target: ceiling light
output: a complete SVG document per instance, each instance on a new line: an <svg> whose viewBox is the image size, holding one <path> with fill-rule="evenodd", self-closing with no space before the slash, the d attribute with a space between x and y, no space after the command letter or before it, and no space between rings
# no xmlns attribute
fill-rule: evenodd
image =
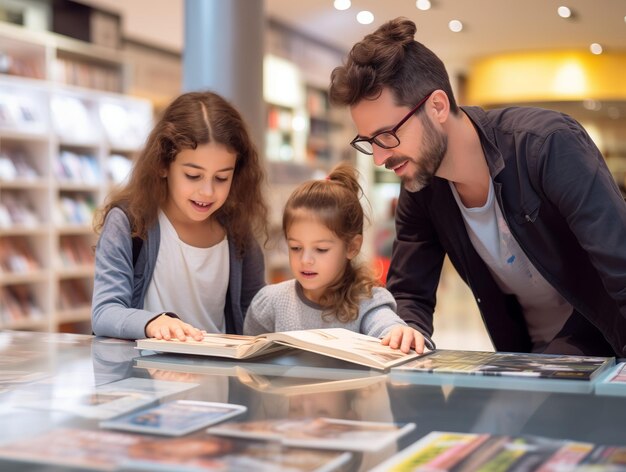
<svg viewBox="0 0 626 472"><path fill-rule="evenodd" d="M349 9L351 6L351 0L334 0L334 8L341 11Z"/></svg>
<svg viewBox="0 0 626 472"><path fill-rule="evenodd" d="M601 45L597 43L592 43L590 46L590 50L592 54L598 55L602 54L603 50L603 49Z"/></svg>
<svg viewBox="0 0 626 472"><path fill-rule="evenodd" d="M562 18L569 18L572 16L572 12L571 9L566 6L559 6L557 10L558 15Z"/></svg>
<svg viewBox="0 0 626 472"><path fill-rule="evenodd" d="M360 11L357 15L357 21L361 24L366 25L371 24L374 20L374 16L370 11L364 10L365 11Z"/></svg>
<svg viewBox="0 0 626 472"><path fill-rule="evenodd" d="M451 20L448 25L449 29L453 32L458 32L462 31L463 27L463 25L461 21L457 20Z"/></svg>
<svg viewBox="0 0 626 472"><path fill-rule="evenodd" d="M417 0L416 3L417 10L418 9L424 11L426 11L430 9L431 7L432 6L430 1L428 0Z"/></svg>

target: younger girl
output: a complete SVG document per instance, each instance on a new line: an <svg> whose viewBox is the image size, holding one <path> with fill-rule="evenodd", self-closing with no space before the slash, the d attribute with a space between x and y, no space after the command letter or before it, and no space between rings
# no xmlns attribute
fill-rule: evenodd
<svg viewBox="0 0 626 472"><path fill-rule="evenodd" d="M283 230L289 249L289 264L295 279L265 287L254 298L246 316L243 333L255 335L268 332L339 327L377 337L384 337L383 343L407 353L412 346L419 352L423 351L422 336L418 336L395 314L396 302L386 289L377 286L376 280L365 267L359 267L354 262L363 242L364 213L360 201L361 190L355 169L347 164L339 164L326 179L305 182L292 193L285 207L283 219Z"/></svg>
<svg viewBox="0 0 626 472"><path fill-rule="evenodd" d="M242 118L236 110L220 96L209 92L194 92L181 95L168 106L148 138L145 148L136 161L128 184L112 196L100 215L95 228L101 232L96 249L96 262L92 312L92 329L96 335L134 339L147 337L184 339L188 335L198 340L202 338L200 329L212 332L242 333L244 315L254 295L265 285L263 257L259 246L250 235L264 231L267 212L261 193L263 170Z"/></svg>

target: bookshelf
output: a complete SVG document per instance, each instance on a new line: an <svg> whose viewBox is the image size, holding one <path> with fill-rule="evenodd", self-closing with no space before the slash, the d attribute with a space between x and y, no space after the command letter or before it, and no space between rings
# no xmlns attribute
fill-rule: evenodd
<svg viewBox="0 0 626 472"><path fill-rule="evenodd" d="M0 63L6 66L0 73L0 329L25 329L58 332L65 323L89 322L94 265L93 247L96 241L92 221L95 210L115 185L121 183L129 171L133 155L142 145L152 125L152 105L145 100L122 95L125 67L115 51L46 33L26 31L0 22ZM82 60L80 72L59 74L59 64L66 64L68 58ZM101 72L115 75L115 80L102 80Z"/></svg>

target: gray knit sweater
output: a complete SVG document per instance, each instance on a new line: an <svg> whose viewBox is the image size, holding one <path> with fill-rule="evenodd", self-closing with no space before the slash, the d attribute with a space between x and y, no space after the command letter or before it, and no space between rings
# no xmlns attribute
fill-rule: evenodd
<svg viewBox="0 0 626 472"><path fill-rule="evenodd" d="M306 299L299 283L294 279L284 282L267 286L260 290L253 299L245 317L244 328L244 334L253 335L274 332L308 329L331 328L339 327L375 337L383 337L394 325L407 325L395 313L396 303L390 292L381 287L374 287L371 298L362 300L359 309L358 318L347 323L342 323L334 317L327 316L325 320L322 316L323 311L320 306Z"/></svg>

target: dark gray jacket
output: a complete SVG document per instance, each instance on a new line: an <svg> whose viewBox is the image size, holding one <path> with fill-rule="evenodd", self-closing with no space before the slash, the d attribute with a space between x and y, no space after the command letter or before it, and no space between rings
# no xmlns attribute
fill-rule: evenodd
<svg viewBox="0 0 626 472"><path fill-rule="evenodd" d="M107 216L96 249L95 278L92 305L92 328L95 335L132 339L146 338L145 326L159 314L143 310L143 304L146 292L152 278L160 243L160 229L158 223L149 229L147 238L143 243L136 262L133 268L132 241L129 221L123 210L114 207ZM230 275L227 298L225 307L226 327L228 333L242 334L244 316L253 297L265 284L264 262L262 252L257 243L251 241L243 258L238 258L233 243L229 239Z"/></svg>
<svg viewBox="0 0 626 472"><path fill-rule="evenodd" d="M568 344L587 354L626 356L626 205L601 154L583 128L573 119L560 113L534 108L511 108L487 111L476 107L463 107L479 134L494 185L498 203L513 235L530 260L545 278L576 310L553 342ZM446 180L435 178L431 185L416 193L401 191L396 218L397 232L387 286L397 300L399 316L428 336L432 334L432 318L442 262L446 253L461 276L472 290L495 348L501 351L529 352L533 349L519 305L514 297L503 294L469 240L461 214Z"/></svg>

